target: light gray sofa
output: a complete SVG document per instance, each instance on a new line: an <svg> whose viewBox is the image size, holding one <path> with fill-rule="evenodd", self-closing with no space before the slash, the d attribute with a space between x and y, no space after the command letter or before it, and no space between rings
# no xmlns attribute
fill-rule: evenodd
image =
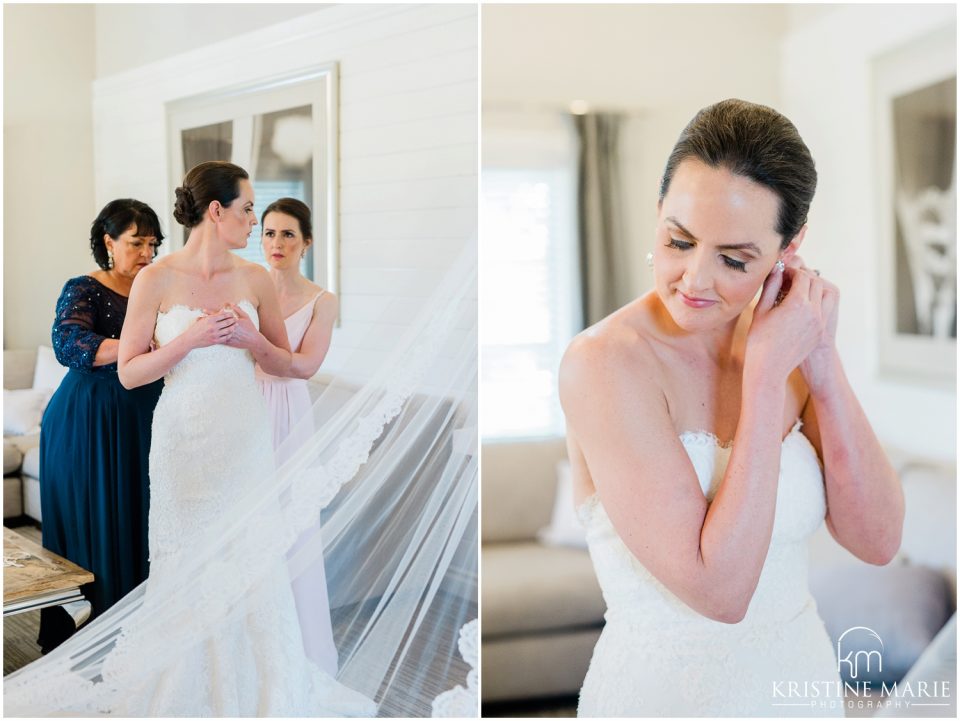
<svg viewBox="0 0 960 721"><path fill-rule="evenodd" d="M602 629L605 606L587 551L582 549L546 545L537 539L538 531L550 523L557 485L556 466L566 455L563 438L517 443L485 443L482 448L482 552L481 563L482 633L482 701L567 695L579 692L594 647Z"/></svg>
<svg viewBox="0 0 960 721"><path fill-rule="evenodd" d="M602 625L605 606L586 550L549 546L537 539L538 531L550 524L557 488L557 462L566 456L562 438L522 442L484 443L482 450L482 701L491 702L578 694ZM956 609L956 470L953 464L934 463L892 450L889 454L903 482L907 508L900 557L882 569L860 562L833 540L824 524L810 541L810 585L828 629L834 634L869 620L892 648L887 661L905 671L941 626Z"/></svg>
<svg viewBox="0 0 960 721"><path fill-rule="evenodd" d="M36 521L41 521L40 499L39 432L26 435L4 436L4 480L3 519L26 516ZM32 387L37 350L4 350L4 389L23 389Z"/></svg>

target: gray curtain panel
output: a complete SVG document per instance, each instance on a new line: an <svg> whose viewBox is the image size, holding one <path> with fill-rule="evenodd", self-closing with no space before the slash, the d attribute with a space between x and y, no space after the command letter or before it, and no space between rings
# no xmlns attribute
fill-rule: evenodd
<svg viewBox="0 0 960 721"><path fill-rule="evenodd" d="M626 242L622 200L622 188L619 155L619 135L623 119L621 115L612 113L589 113L573 117L579 140L578 209L579 251L583 325L587 328L630 300L628 254L625 247Z"/></svg>

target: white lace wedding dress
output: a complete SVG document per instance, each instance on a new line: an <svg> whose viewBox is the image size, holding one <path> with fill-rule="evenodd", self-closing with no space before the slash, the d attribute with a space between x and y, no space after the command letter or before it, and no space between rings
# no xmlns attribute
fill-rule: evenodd
<svg viewBox="0 0 960 721"><path fill-rule="evenodd" d="M253 357L246 351L219 345L193 350L166 375L164 389L154 414L150 469L149 543L151 567L144 604L151 606L150 586L176 575L196 539L255 483L268 481L274 469L272 431L264 400L255 380ZM184 650L178 661L145 688L131 690L112 714L136 716L371 716L377 712L372 701L340 684L306 658L287 566L277 562L274 572L257 581L240 606L223 610L230 618L216 633ZM158 347L168 343L194 323L201 311L176 305L167 312L158 314L155 336ZM255 324L259 324L256 309L249 301L240 301Z"/></svg>
<svg viewBox="0 0 960 721"><path fill-rule="evenodd" d="M815 451L801 431L799 420L783 442L773 535L759 582L744 620L737 624L716 623L692 610L651 575L620 540L596 494L577 509L586 530L590 554L607 604L606 624L595 648L580 696L578 715L588 717L736 716L844 716L836 695L821 704L803 684L816 681L824 698L826 685L840 682L832 645L807 586L807 540L823 521L826 509L822 474ZM723 477L731 450L706 433L684 433L681 438L707 499L712 500ZM789 694L789 682L799 683L800 696Z"/></svg>

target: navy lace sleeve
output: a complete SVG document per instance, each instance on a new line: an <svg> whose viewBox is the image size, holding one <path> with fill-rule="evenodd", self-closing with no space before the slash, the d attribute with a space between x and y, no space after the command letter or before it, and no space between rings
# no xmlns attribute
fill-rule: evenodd
<svg viewBox="0 0 960 721"><path fill-rule="evenodd" d="M56 316L52 330L52 343L58 362L67 367L89 372L116 372L116 363L94 368L93 363L100 344L107 338L119 338L126 309L126 298L116 293L89 276L80 276L67 281L56 305Z"/></svg>

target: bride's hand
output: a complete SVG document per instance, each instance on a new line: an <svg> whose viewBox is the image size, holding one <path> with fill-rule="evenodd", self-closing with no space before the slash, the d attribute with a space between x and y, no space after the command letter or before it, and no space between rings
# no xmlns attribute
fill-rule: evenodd
<svg viewBox="0 0 960 721"><path fill-rule="evenodd" d="M253 323L249 315L244 312L238 305L230 304L224 308L236 316L236 324L231 335L225 343L232 347L250 350L255 350L262 340L262 336L257 328Z"/></svg>
<svg viewBox="0 0 960 721"><path fill-rule="evenodd" d="M238 320L231 311L220 311L213 313L200 315L196 320L184 333L191 349L201 348L224 343L232 336Z"/></svg>
<svg viewBox="0 0 960 721"><path fill-rule="evenodd" d="M839 368L838 357L835 343L838 320L839 300L839 290L834 284L821 277L819 272L808 269L800 257L796 256L790 261L800 269L812 274L812 292L819 292L821 299L821 311L823 318L823 326L819 341L799 366L808 388L815 394L828 386L833 373Z"/></svg>
<svg viewBox="0 0 960 721"><path fill-rule="evenodd" d="M774 378L785 380L793 370L803 363L814 349L820 347L827 329L827 314L824 307L824 284L814 272L805 268L797 258L791 261L782 272L772 271L765 281L761 297L756 307L747 337L746 366L761 373L772 373Z"/></svg>

